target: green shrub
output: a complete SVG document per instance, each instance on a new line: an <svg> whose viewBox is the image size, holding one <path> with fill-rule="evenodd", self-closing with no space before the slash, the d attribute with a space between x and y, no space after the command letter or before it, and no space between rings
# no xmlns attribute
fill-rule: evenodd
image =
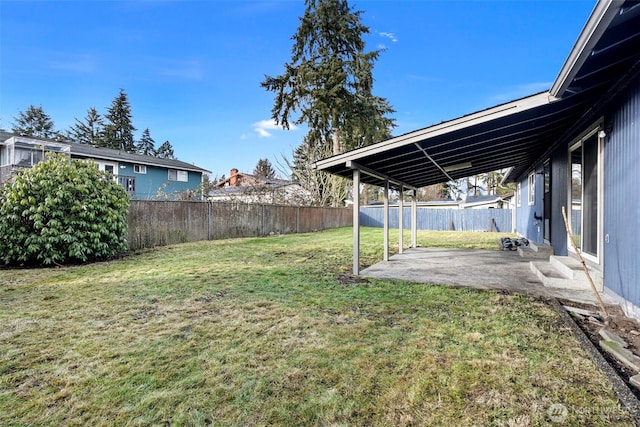
<svg viewBox="0 0 640 427"><path fill-rule="evenodd" d="M98 170L97 163L85 161L73 161L61 154L50 154L47 160L17 174L14 179L0 190L0 262L9 265L49 265L72 263L80 263L111 258L126 250L128 197L124 189L104 173Z"/></svg>

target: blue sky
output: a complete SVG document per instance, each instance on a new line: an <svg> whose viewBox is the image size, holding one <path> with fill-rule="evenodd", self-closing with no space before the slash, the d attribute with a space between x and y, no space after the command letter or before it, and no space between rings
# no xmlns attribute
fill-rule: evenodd
<svg viewBox="0 0 640 427"><path fill-rule="evenodd" d="M265 75L279 75L290 58L291 40L304 10L303 0L97 1L21 1L0 0L0 127L9 130L17 114L32 105L42 106L59 130L66 129L94 106L103 115L122 87L129 96L137 139L147 127L158 146L169 139L179 159L211 170L213 175L228 174L231 167L250 173L260 158L268 158L278 170L284 156L289 156L306 132L302 128L285 131L273 126L270 119L273 95L259 86ZM596 2L583 0L493 1L412 1L362 0L349 2L355 9L363 11L362 22L372 30L366 37L367 50L385 48L374 68L374 94L386 98L396 111L395 136L550 88Z"/></svg>

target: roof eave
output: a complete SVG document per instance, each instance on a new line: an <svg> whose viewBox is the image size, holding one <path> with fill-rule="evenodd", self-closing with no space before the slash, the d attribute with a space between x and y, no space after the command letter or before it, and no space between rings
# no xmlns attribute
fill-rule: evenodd
<svg viewBox="0 0 640 427"><path fill-rule="evenodd" d="M598 41L620 9L624 2L611 0L600 0L596 5L565 62L562 67L551 88L550 93L553 96L558 98L562 97L569 86L584 63L591 53Z"/></svg>
<svg viewBox="0 0 640 427"><path fill-rule="evenodd" d="M471 126L551 103L557 99L546 92L536 94L464 116L412 132L378 143L327 158L314 163L314 167L320 171L344 164L349 161L355 161L366 156L373 155L398 147L418 142Z"/></svg>

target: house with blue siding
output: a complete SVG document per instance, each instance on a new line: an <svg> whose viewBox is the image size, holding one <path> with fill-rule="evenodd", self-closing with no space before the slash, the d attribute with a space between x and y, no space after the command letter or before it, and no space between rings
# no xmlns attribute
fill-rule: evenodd
<svg viewBox="0 0 640 427"><path fill-rule="evenodd" d="M549 261L573 266L578 252L584 257L600 291L619 301L626 314L640 319L640 252L637 246L640 235L640 199L636 196L640 175L640 22L640 2L628 0L599 0L577 39L566 60L549 90L489 108L319 161L315 168L354 180L354 188L364 183L406 193L414 200L418 188L497 170L509 168L507 181L516 182L515 205L515 230L539 247L547 246L554 254ZM563 209L578 248L577 253L567 236ZM354 273L358 272L358 235L354 231ZM354 213L360 208L354 203ZM552 286L565 286L556 282Z"/></svg>
<svg viewBox="0 0 640 427"><path fill-rule="evenodd" d="M194 165L174 159L164 159L95 146L36 138L0 131L0 182L8 179L14 171L32 166L43 160L47 152L57 152L69 155L72 160L87 160L96 162L99 169L108 173L125 189L132 199L173 199L189 192L193 194L200 191L203 175L209 171ZM196 197L204 196L197 193Z"/></svg>

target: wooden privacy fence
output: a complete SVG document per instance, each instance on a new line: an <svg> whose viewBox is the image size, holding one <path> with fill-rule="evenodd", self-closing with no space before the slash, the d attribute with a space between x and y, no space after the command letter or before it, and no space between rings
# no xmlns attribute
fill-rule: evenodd
<svg viewBox="0 0 640 427"><path fill-rule="evenodd" d="M325 229L352 226L352 210L344 208L306 207L274 205L209 202L131 200L128 218L128 245L130 250L195 241L242 237L256 237L279 233L283 234L307 232Z"/></svg>
<svg viewBox="0 0 640 427"><path fill-rule="evenodd" d="M438 209L417 207L417 229L443 231L449 230L468 231L485 231L512 232L512 209ZM383 221L384 209L380 206L364 207L360 209L360 222L362 226L383 227ZM389 227L398 228L398 207L389 207ZM403 226L406 230L411 227L411 208L404 206L403 211Z"/></svg>

